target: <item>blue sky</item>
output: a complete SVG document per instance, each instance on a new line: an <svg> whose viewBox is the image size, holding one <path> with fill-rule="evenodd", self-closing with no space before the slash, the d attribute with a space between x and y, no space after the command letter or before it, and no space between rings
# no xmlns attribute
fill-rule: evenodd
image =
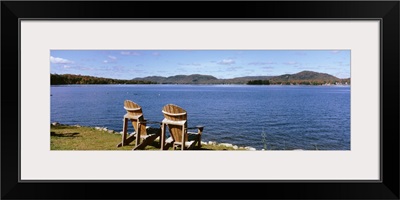
<svg viewBox="0 0 400 200"><path fill-rule="evenodd" d="M76 74L120 79L132 79L137 77L156 76L168 76L197 74L212 75L218 78L231 78L245 76L270 76L296 73L305 70L331 74L339 78L350 78L350 50L51 50L50 55L50 72L53 74Z"/></svg>

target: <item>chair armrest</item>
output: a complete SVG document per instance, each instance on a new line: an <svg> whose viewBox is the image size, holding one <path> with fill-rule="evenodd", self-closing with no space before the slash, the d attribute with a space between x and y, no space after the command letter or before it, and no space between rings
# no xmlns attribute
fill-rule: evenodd
<svg viewBox="0 0 400 200"><path fill-rule="evenodd" d="M141 109L142 108L129 108L124 106L124 109L128 111L137 111Z"/></svg>
<svg viewBox="0 0 400 200"><path fill-rule="evenodd" d="M198 134L202 134L202 132L204 128L204 126L199 125L195 127L190 127L186 129L198 129Z"/></svg>

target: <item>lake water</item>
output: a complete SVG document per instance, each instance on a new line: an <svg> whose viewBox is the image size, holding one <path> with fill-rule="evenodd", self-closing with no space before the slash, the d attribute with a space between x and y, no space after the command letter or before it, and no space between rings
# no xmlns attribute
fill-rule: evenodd
<svg viewBox="0 0 400 200"><path fill-rule="evenodd" d="M142 106L145 118L150 121L162 121L163 115L161 111L163 106L170 103L180 106L188 111L188 126L204 125L202 141L214 141L242 146L251 146L259 150L265 147L269 150L289 150L293 149L320 150L350 150L350 86L259 86L237 85L65 85L63 86L51 86L51 122L59 122L63 124L106 127L119 132L122 131L122 117L126 112L123 107L124 100L131 100ZM129 132L134 131L129 123L130 128Z"/></svg>

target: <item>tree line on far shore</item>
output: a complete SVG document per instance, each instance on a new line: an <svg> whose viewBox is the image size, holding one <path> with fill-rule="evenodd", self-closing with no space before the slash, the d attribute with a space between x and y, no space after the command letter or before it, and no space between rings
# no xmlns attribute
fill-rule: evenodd
<svg viewBox="0 0 400 200"><path fill-rule="evenodd" d="M125 80L106 78L96 77L90 76L86 76L69 74L65 74L61 75L57 74L51 74L51 85L55 85L76 84L155 84L155 82L148 81L144 80Z"/></svg>
<svg viewBox="0 0 400 200"><path fill-rule="evenodd" d="M341 79L343 80L336 81L316 80L296 80L282 81L262 80L252 80L247 82L247 85L350 85L350 79Z"/></svg>

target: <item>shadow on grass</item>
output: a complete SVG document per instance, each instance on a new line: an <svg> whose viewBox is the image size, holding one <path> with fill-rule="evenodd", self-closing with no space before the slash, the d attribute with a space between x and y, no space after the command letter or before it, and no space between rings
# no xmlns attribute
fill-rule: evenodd
<svg viewBox="0 0 400 200"><path fill-rule="evenodd" d="M151 146L151 147L156 149L160 149L161 146L159 142L157 141L153 141L152 143L147 146ZM201 147L202 148L198 149L195 147L195 148L188 150L191 151L196 151L207 150L211 150L213 149L209 149ZM169 145L168 150L173 150L171 146L170 147ZM174 151L178 151L182 149L178 148ZM220 149L223 150L228 150L226 149ZM132 142L133 144L135 143L133 142Z"/></svg>
<svg viewBox="0 0 400 200"><path fill-rule="evenodd" d="M70 126L55 126L51 125L50 127L53 129L58 129L56 130L65 129L76 129L80 127Z"/></svg>
<svg viewBox="0 0 400 200"><path fill-rule="evenodd" d="M76 135L80 134L76 132L72 133L59 133L51 132L51 136L60 137L80 137Z"/></svg>

